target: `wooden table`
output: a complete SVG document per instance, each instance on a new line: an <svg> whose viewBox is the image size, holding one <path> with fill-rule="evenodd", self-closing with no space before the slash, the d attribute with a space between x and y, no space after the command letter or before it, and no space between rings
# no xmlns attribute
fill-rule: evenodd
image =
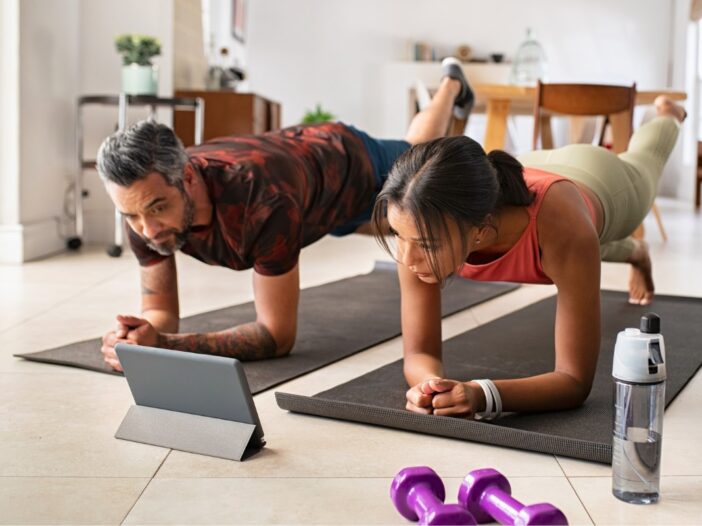
<svg viewBox="0 0 702 526"><path fill-rule="evenodd" d="M504 148L507 129L507 117L511 114L533 114L533 107L535 102L536 88L532 87L502 84L478 84L473 87L476 97L476 104L485 104L487 119L484 146L486 151ZM636 105L650 105L658 95L666 95L677 101L686 99L686 92L667 90L637 90ZM615 128L618 123L612 122L613 134L617 135ZM549 143L543 146L550 147Z"/></svg>

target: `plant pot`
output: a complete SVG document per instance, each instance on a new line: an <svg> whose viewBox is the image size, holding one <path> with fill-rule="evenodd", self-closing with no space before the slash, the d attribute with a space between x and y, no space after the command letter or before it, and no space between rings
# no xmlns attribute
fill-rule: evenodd
<svg viewBox="0 0 702 526"><path fill-rule="evenodd" d="M153 65L141 65L134 63L122 67L122 92L132 95L156 95L158 84L158 68Z"/></svg>

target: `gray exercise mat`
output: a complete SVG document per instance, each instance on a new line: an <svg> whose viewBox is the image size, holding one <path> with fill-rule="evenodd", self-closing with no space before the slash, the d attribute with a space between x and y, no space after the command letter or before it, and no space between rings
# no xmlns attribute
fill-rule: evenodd
<svg viewBox="0 0 702 526"><path fill-rule="evenodd" d="M592 392L584 405L579 409L536 414L511 414L491 423L410 413L404 409L406 385L402 372L402 359L312 397L276 392L278 405L286 410L407 430L607 463L611 463L611 434L613 401L611 371L614 343L618 332L627 327L638 327L639 317L646 312L652 311L661 315L667 363L666 407L694 375L702 363L702 299L658 295L650 307L629 306L625 293L604 291L602 295L602 346ZM556 297L551 297L444 342L444 358L447 377L457 379L481 378L502 379L530 376L552 370L554 362L553 334Z"/></svg>
<svg viewBox="0 0 702 526"><path fill-rule="evenodd" d="M251 392L256 393L349 356L400 334L400 295L395 263L378 262L372 272L307 289L301 291L297 340L292 353L284 358L243 363ZM104 364L100 351L101 339L93 339L35 353L15 355L28 360L77 367L110 374L121 375ZM517 285L502 283L483 283L460 280L451 286L451 291L443 295L442 310L444 317L516 289ZM185 332L212 332L255 320L254 303L247 303L181 319L180 331Z"/></svg>

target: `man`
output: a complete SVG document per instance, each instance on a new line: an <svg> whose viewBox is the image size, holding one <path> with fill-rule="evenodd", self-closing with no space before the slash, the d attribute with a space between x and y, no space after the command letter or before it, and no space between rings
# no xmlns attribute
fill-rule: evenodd
<svg viewBox="0 0 702 526"><path fill-rule="evenodd" d="M465 119L475 98L456 59L445 59L441 84L430 105L414 117L404 141L377 140L354 128L337 123L293 127L258 136L222 137L185 150L169 127L145 120L104 140L98 155L98 169L111 199L128 224L128 239L141 267L142 305L141 317L117 315L117 328L104 336L102 350L105 361L115 369L122 370L113 347L121 342L254 360L283 356L290 352L295 342L299 293L299 250L328 234L371 233L368 224L374 201L395 159L410 146L445 135L452 115ZM256 321L214 333L179 334L179 306L174 253L179 250L209 264L240 270L253 268Z"/></svg>

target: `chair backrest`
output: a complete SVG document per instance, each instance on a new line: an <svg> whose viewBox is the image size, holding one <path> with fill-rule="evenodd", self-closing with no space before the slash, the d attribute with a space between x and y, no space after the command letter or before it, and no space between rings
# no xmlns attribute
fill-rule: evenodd
<svg viewBox="0 0 702 526"><path fill-rule="evenodd" d="M541 130L542 118L546 115L597 116L605 116L609 122L616 118L619 125L628 126L628 137L633 131L633 116L636 94L636 84L625 86L586 84L543 83L539 81L537 85L537 90L534 111L534 130L532 147L536 150Z"/></svg>

